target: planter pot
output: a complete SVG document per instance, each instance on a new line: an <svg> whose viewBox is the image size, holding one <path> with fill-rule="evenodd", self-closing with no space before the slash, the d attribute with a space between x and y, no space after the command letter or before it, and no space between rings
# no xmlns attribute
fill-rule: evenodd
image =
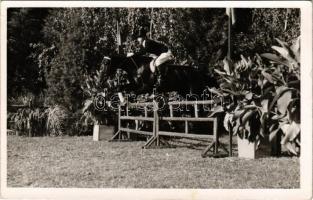
<svg viewBox="0 0 313 200"><path fill-rule="evenodd" d="M242 139L237 135L238 153L238 157L243 158L255 159L256 155L256 144L255 142L251 142L246 139Z"/></svg>
<svg viewBox="0 0 313 200"><path fill-rule="evenodd" d="M238 157L243 158L254 159L256 158L267 157L271 156L271 146L269 142L268 137L260 139L260 143L258 147L257 146L257 142L250 142L246 139L241 139L237 134L238 152Z"/></svg>
<svg viewBox="0 0 313 200"><path fill-rule="evenodd" d="M113 137L114 132L114 128L113 126L101 125L94 125L93 130L93 141L107 140L111 139L112 135Z"/></svg>

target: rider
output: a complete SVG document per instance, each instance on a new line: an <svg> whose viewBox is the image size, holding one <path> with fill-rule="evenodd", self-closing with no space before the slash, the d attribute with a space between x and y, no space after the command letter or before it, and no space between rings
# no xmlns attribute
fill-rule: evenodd
<svg viewBox="0 0 313 200"><path fill-rule="evenodd" d="M147 38L147 31L145 31L142 27L139 31L137 36L137 40L140 46L141 50L135 54L138 55L150 54L150 56L154 58L151 62L150 65L150 70L154 73L157 67L164 63L173 59L173 55L170 49L165 45L159 42Z"/></svg>

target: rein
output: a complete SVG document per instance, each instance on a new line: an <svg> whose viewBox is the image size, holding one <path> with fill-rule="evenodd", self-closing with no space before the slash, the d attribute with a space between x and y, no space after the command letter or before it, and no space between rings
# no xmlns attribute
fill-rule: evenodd
<svg viewBox="0 0 313 200"><path fill-rule="evenodd" d="M137 69L138 71L139 67L132 57L130 57L131 61L133 62Z"/></svg>

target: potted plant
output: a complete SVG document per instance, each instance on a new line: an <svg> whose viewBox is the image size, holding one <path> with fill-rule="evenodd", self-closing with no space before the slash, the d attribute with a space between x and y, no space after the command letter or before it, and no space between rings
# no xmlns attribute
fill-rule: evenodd
<svg viewBox="0 0 313 200"><path fill-rule="evenodd" d="M83 114L82 119L84 122L85 126L93 125L93 140L95 141L104 140L102 139L108 140L113 136L114 132L114 127L110 122L109 117L110 113L104 111L98 110L94 106L94 102L92 102L88 100L86 100L84 109L83 110Z"/></svg>
<svg viewBox="0 0 313 200"><path fill-rule="evenodd" d="M95 76L85 76L86 81L86 85L81 87L84 93L88 97L85 101L84 106L82 110L82 115L83 113L81 120L85 122L83 123L87 126L91 124L93 125L93 140L98 141L102 139L110 139L114 134L113 117L114 113L109 110L108 102L106 100L106 96L108 93L107 89L103 87L105 79L105 67L103 64L100 69L101 70L97 70Z"/></svg>
<svg viewBox="0 0 313 200"><path fill-rule="evenodd" d="M299 155L300 137L300 96L299 79L300 75L299 52L299 38L290 46L284 42L277 40L281 47L273 46L273 49L277 51L280 55L270 54L262 54L262 57L269 59L270 63L264 63L261 57L257 55L252 59L241 56L241 60L235 64L228 60L224 60L220 68L215 70L219 78L219 88L212 88L211 92L224 98L230 100L224 102L224 107L223 112L225 112L224 125L226 130L230 131L237 136L238 142L239 157L245 157L256 158L255 150L262 144L271 142L271 155L279 155L281 144L289 152L295 155Z"/></svg>
<svg viewBox="0 0 313 200"><path fill-rule="evenodd" d="M255 153L261 137L263 136L259 125L259 123L261 116L261 108L257 105L261 100L256 91L257 87L256 75L259 69L259 66L253 65L253 61L249 58L247 59L242 56L242 60L236 63L232 63L230 60L224 59L223 64L219 69L215 69L215 71L218 75L219 79L220 87L216 89L215 88L211 89L211 92L223 97L224 101L224 107L223 112L225 112L224 122L224 126L226 130L237 136L238 146L238 156L241 157L255 158Z"/></svg>

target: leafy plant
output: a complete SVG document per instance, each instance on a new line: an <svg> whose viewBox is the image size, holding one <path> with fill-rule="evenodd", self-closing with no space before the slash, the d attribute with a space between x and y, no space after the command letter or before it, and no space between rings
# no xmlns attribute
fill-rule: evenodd
<svg viewBox="0 0 313 200"><path fill-rule="evenodd" d="M13 124L12 128L16 131L18 131L18 134L21 135L36 136L40 136L45 135L47 131L46 127L47 115L45 109L41 108L33 108L35 109L29 108L21 108L16 111L18 112L8 114L8 121L13 123Z"/></svg>
<svg viewBox="0 0 313 200"><path fill-rule="evenodd" d="M100 69L96 71L95 75L91 76L85 75L85 85L81 87L84 93L87 97L87 99L85 100L83 109L81 110L83 115L82 116L80 120L84 121L84 124L87 126L91 124L106 124L106 119L110 117L109 115L108 117L108 112L104 112L108 109L108 104L107 100L108 90L104 85L104 82L107 81L105 74L106 70L106 65L102 64L104 65L101 65ZM114 80L113 83L114 85Z"/></svg>
<svg viewBox="0 0 313 200"><path fill-rule="evenodd" d="M56 136L61 136L65 134L67 130L65 129L68 127L69 113L68 109L65 108L65 107L58 105L51 107L46 110L47 116L47 121L46 125L49 135Z"/></svg>
<svg viewBox="0 0 313 200"><path fill-rule="evenodd" d="M299 153L299 149L296 147L300 147L300 36L297 39L293 41L291 45L276 39L280 46L273 46L272 48L277 51L278 55L268 53L266 54L262 54L262 56L268 59L281 69L281 73L284 74L280 82L277 82L279 87L276 87L276 94L273 99L272 103L269 105L269 109L274 109L275 113L272 113L271 119L274 123L270 127L270 139L273 138L281 131L284 136L281 142L290 152L296 155ZM274 77L271 75L267 77L270 79ZM294 142L297 145L293 145ZM274 78L273 80L278 80Z"/></svg>
<svg viewBox="0 0 313 200"><path fill-rule="evenodd" d="M298 38L290 47L288 44L277 39L281 47L273 46L272 48L277 51L280 55L270 54L262 54L262 57L270 59L270 63L266 64L258 54L252 59L241 56L241 60L235 64L225 59L221 68L214 71L219 75L220 86L218 89L214 88L210 89L211 92L223 97L226 100L223 112L226 112L224 123L226 130L232 129L233 133L246 138L252 141L258 141L258 138L268 136L271 141L279 134L283 134L281 142L291 153L297 155L299 152L293 143L300 145L300 79L300 64L299 57L300 47Z"/></svg>
<svg viewBox="0 0 313 200"><path fill-rule="evenodd" d="M36 107L43 107L45 103L45 95L42 93L38 94L40 95L35 95L31 93L28 93L24 95L20 95L15 97L12 96L8 98L8 103L9 107L12 106L19 106Z"/></svg>

